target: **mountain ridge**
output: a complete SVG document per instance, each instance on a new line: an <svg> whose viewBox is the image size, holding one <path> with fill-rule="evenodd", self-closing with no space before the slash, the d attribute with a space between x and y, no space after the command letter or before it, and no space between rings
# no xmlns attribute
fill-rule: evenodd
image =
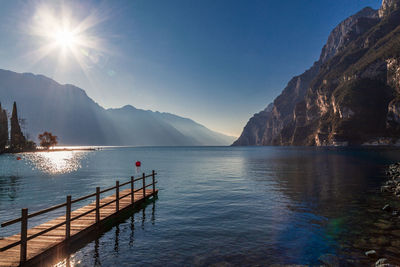
<svg viewBox="0 0 400 267"><path fill-rule="evenodd" d="M329 145L375 143L385 142L390 143L397 142L396 137L399 119L391 127L374 122L370 125L379 125L379 132L375 132L371 127L366 127L367 123L362 121L369 112L367 108L362 107L363 103L358 103L363 99L365 106L372 100L362 96L362 92L371 94L381 100L380 106L376 108L375 112L380 114L379 118L372 116L375 120L388 120L392 118L397 119L398 102L393 102L396 98L393 86L388 89L385 84L390 83L387 59L392 61L394 74L397 78L397 48L390 50L387 45L398 45L387 37L392 34L392 39L397 40L396 29L399 25L400 0L383 0L381 9L375 10L367 7L339 23L331 32L326 43L322 49L320 59L314 63L312 67L302 74L293 78L282 92L274 101L271 107L254 115L246 125L240 137L232 145ZM363 130L357 136L350 131L355 124ZM391 115L386 111L387 118L382 119L386 109L397 113ZM377 93L374 86L378 86L381 94ZM387 107L389 99L393 105ZM399 82L392 79L392 83ZM361 86L365 91L359 90Z"/></svg>
<svg viewBox="0 0 400 267"><path fill-rule="evenodd" d="M105 109L87 95L83 89L70 84L60 84L44 75L28 73L18 73L8 70L0 70L0 101L9 111L13 101L17 102L21 116L26 120L25 131L33 140L39 132L50 131L59 136L61 145L101 145L172 146L209 145L228 145L235 139L221 134L220 139L212 137L217 133L206 128L200 135L196 129L201 125L192 120L174 115L178 118L190 120L185 134L170 123L162 119L162 113L138 109L130 105L126 105L120 108L113 108Z"/></svg>

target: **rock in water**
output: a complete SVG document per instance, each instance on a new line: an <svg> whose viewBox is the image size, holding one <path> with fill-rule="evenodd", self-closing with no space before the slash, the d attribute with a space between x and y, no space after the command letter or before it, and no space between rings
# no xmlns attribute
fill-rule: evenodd
<svg viewBox="0 0 400 267"><path fill-rule="evenodd" d="M319 257L319 261L321 261L325 265L331 267L333 267L340 266L340 262L337 256L330 254L324 254Z"/></svg>
<svg viewBox="0 0 400 267"><path fill-rule="evenodd" d="M391 192L391 190L390 186L382 186L381 188L381 192Z"/></svg>
<svg viewBox="0 0 400 267"><path fill-rule="evenodd" d="M365 255L369 257L376 257L376 251L374 250L370 250L366 252L365 251Z"/></svg>
<svg viewBox="0 0 400 267"><path fill-rule="evenodd" d="M387 204L381 209L384 211L391 212L392 211L392 207L388 204Z"/></svg>
<svg viewBox="0 0 400 267"><path fill-rule="evenodd" d="M376 260L375 266L377 267L382 265L386 263L387 263L387 259L386 258L383 258L379 259L377 262Z"/></svg>

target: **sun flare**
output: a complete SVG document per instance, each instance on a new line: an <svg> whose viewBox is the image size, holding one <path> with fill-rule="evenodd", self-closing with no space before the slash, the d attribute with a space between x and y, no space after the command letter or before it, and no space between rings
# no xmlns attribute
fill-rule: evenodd
<svg viewBox="0 0 400 267"><path fill-rule="evenodd" d="M58 45L62 46L60 47L65 47L74 48L73 46L76 44L77 38L73 32L69 30L59 30L61 31L57 31L54 35L54 38Z"/></svg>
<svg viewBox="0 0 400 267"><path fill-rule="evenodd" d="M87 10L87 16L78 16L72 11L75 7L71 6L59 6L57 7L45 5L41 5L37 7L29 27L29 34L34 37L37 45L37 49L29 53L29 55L34 63L46 57L52 57L58 60L59 67L66 64L71 64L78 63L82 70L90 68L99 63L99 58L102 58L106 52L102 44L101 39L96 36L96 28L103 20L98 19L95 11Z"/></svg>

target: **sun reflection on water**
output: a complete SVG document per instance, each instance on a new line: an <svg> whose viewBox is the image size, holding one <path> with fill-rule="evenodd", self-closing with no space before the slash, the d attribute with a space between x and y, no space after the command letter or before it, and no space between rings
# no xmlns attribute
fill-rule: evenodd
<svg viewBox="0 0 400 267"><path fill-rule="evenodd" d="M45 152L27 153L24 158L28 160L32 163L34 168L49 174L63 174L72 172L76 171L82 167L81 162L87 153L83 151L55 151L53 152Z"/></svg>
<svg viewBox="0 0 400 267"><path fill-rule="evenodd" d="M53 267L68 267L81 266L81 262L80 260L76 260L74 256L70 256L65 259L64 259L56 264L53 265Z"/></svg>

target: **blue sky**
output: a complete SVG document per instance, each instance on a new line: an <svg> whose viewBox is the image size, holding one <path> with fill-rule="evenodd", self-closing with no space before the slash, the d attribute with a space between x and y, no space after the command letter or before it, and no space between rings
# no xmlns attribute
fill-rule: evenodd
<svg viewBox="0 0 400 267"><path fill-rule="evenodd" d="M250 117L266 107L282 90L292 76L300 74L316 61L331 30L342 20L367 6L379 9L381 0L283 0L275 1L241 0L164 0L76 1L3 1L0 11L0 68L20 72L31 72L48 76L61 83L73 84L84 89L90 97L106 108L117 107L130 104L138 108L168 112L190 118L214 130L228 134L238 136ZM83 35L90 36L96 44L86 49L74 48L86 60L82 67L69 50L60 57L62 47L57 47L40 60L33 52L45 46L48 40L40 34L49 30L41 24L35 25L40 9L47 6L54 20L60 19L66 14L68 19L78 24L89 17L95 22Z"/></svg>

